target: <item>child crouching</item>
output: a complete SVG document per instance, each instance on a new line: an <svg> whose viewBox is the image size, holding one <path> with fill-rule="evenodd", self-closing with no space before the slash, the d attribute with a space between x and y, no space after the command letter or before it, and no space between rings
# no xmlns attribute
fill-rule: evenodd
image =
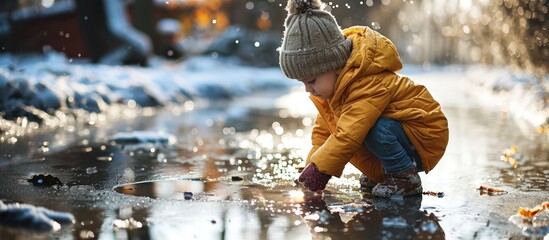
<svg viewBox="0 0 549 240"><path fill-rule="evenodd" d="M408 196L422 193L422 185L418 172L423 171L427 173L432 170L442 157L447 146L449 133L447 120L439 105L424 86L415 84L411 79L397 74L402 66L396 47L390 40L368 27L356 26L342 31L333 16L324 9L320 0L290 0L287 7L288 15L285 21L285 31L280 53L279 64L286 77L297 80L303 83L318 111L317 118L312 133L312 148L306 160L306 166L298 179L311 191L323 190L332 176L340 177L345 166L349 161L365 175L361 181L365 187L372 186L372 194L381 197L390 197L394 195Z"/></svg>

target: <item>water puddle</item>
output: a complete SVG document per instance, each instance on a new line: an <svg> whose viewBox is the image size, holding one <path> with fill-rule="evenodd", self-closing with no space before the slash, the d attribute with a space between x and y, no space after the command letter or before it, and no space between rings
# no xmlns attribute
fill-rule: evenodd
<svg viewBox="0 0 549 240"><path fill-rule="evenodd" d="M386 199L375 198L360 191L358 180L360 173L351 168L340 178L332 178L324 195L315 195L294 182L298 173L296 168L310 149L310 131L314 118L294 116L288 109L244 109L247 113L239 118L228 114L225 109L197 111L180 117L161 115L140 118L132 127L91 128L82 135L30 139L25 144L0 147L0 155L11 156L4 162L0 162L0 200L28 203L74 214L77 224L57 232L51 238L63 239L78 235L82 239L124 239L153 237L157 239L195 238L200 239L246 239L256 235L263 239L360 239L365 238L394 239L398 238L437 239L508 237L541 236L536 227L546 221L547 212L541 212L536 219L529 218L530 224L524 224L523 218L506 219L514 215L519 207L534 207L546 200L549 170L547 140L515 131L516 123L495 113L472 109L446 108L454 134L444 160L428 175L421 175L426 194L416 198ZM47 174L57 177L66 187L48 186L38 187L26 181L42 174L34 183L43 184ZM17 238L16 234L0 229L0 238ZM172 145L170 135L163 132L174 133L177 143ZM502 194L491 194L497 189L503 190Z"/></svg>
<svg viewBox="0 0 549 240"><path fill-rule="evenodd" d="M209 201L220 201L232 199L238 188L236 185L232 185L216 181L211 181L203 179L191 179L189 180L173 180L151 181L147 181L121 185L114 187L114 191L122 194L168 200L186 200Z"/></svg>
<svg viewBox="0 0 549 240"><path fill-rule="evenodd" d="M444 236L444 232L438 222L438 217L421 209L422 196L396 199L384 199L368 197L367 195L363 198L355 196L351 197L339 192L326 191L322 195L303 190L299 186L289 185L279 185L275 188L242 180L238 178L231 178L213 181L201 178L192 179L152 181L139 182L115 186L114 191L122 194L152 198L162 200L153 207L158 212L158 206L169 204L167 200L173 200L207 205L196 205L198 209L207 208L215 208L217 203L237 203L230 208L236 208L272 219L282 218L286 221L293 219L289 224L295 226L303 224L316 235L326 237L363 235L366 231L378 237L388 234L397 237L408 236L412 234L435 238ZM187 208L183 211L196 211L195 217L207 219L212 217L210 213ZM153 216L148 218L150 224L154 224L161 220ZM232 214L227 214L225 218L236 219ZM173 211L177 205L165 209ZM166 212L162 215L170 215Z"/></svg>

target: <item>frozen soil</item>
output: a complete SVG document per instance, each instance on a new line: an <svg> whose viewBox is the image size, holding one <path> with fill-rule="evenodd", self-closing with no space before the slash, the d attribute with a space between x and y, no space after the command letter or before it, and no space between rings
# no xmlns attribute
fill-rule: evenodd
<svg viewBox="0 0 549 240"><path fill-rule="evenodd" d="M164 111L128 120L45 131L28 136L19 137L16 143L1 143L0 152L3 160L0 164L0 200L7 204L17 202L35 205L73 214L76 220L74 224L64 225L58 232L39 234L0 226L0 239L312 239L528 239L533 236L508 220L521 207L531 208L547 200L549 165L548 138L525 121L478 101L460 72L417 73L411 77L419 83L425 84L442 105L450 123L450 142L445 156L436 168L428 174L420 173L425 191L442 192L442 197L427 194L414 197L387 199L375 198L360 190L358 183L359 173L352 168L346 169L344 178L331 180L327 190L321 195L310 193L294 183L297 173L295 167L306 153L312 116L288 114L292 109L308 105L306 96L301 95L285 107L273 104L278 94L259 93L255 96L197 108L190 112ZM111 137L117 133L133 131L162 131L176 137L177 143L159 146L114 144ZM61 179L63 186L36 187L26 180L37 174L50 174ZM517 150L510 156L517 160L517 167L502 160L502 152L515 146ZM506 192L493 194L480 191L479 186L495 187Z"/></svg>

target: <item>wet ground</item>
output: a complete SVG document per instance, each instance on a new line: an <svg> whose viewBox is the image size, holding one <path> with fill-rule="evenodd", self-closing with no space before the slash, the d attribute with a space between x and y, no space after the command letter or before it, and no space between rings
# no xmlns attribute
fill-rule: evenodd
<svg viewBox="0 0 549 240"><path fill-rule="evenodd" d="M344 178L332 180L323 195L310 193L294 183L297 173L295 167L306 153L314 110L303 93L263 93L230 102L197 107L191 111L181 110L158 112L142 117L106 123L82 124L18 138L16 143L3 142L0 146L0 199L6 203L20 202L72 213L76 220L75 224L65 225L56 233L38 234L0 227L0 239L526 239L533 236L508 220L521 207L531 208L548 200L549 153L547 136L536 132L536 128L491 105L475 100L460 72L412 75L415 80L428 86L435 97L440 101L449 120L451 134L448 149L440 164L429 174L421 174L424 190L444 194L439 196L429 194L398 199L379 199L361 191L358 184L359 173L354 168L346 168ZM158 146L122 144L111 141L113 134L134 131L171 133L178 142ZM26 181L36 174L51 174L63 182L62 186L38 187ZM480 186L494 187L506 192L490 193L478 190ZM515 169L511 163L514 158L517 164ZM517 152L510 152L514 145Z"/></svg>

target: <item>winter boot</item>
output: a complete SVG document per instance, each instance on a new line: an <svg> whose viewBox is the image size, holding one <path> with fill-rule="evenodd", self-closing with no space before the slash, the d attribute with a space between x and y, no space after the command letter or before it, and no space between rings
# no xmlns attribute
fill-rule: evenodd
<svg viewBox="0 0 549 240"><path fill-rule="evenodd" d="M415 168L401 172L393 173L387 173L387 179L384 181L376 185L372 190L372 195L379 197L390 197L395 195L406 196L421 194L423 190L421 180Z"/></svg>
<svg viewBox="0 0 549 240"><path fill-rule="evenodd" d="M374 182L369 179L363 174L361 174L359 181L361 188L362 191L366 192L371 193L373 188L378 184Z"/></svg>

